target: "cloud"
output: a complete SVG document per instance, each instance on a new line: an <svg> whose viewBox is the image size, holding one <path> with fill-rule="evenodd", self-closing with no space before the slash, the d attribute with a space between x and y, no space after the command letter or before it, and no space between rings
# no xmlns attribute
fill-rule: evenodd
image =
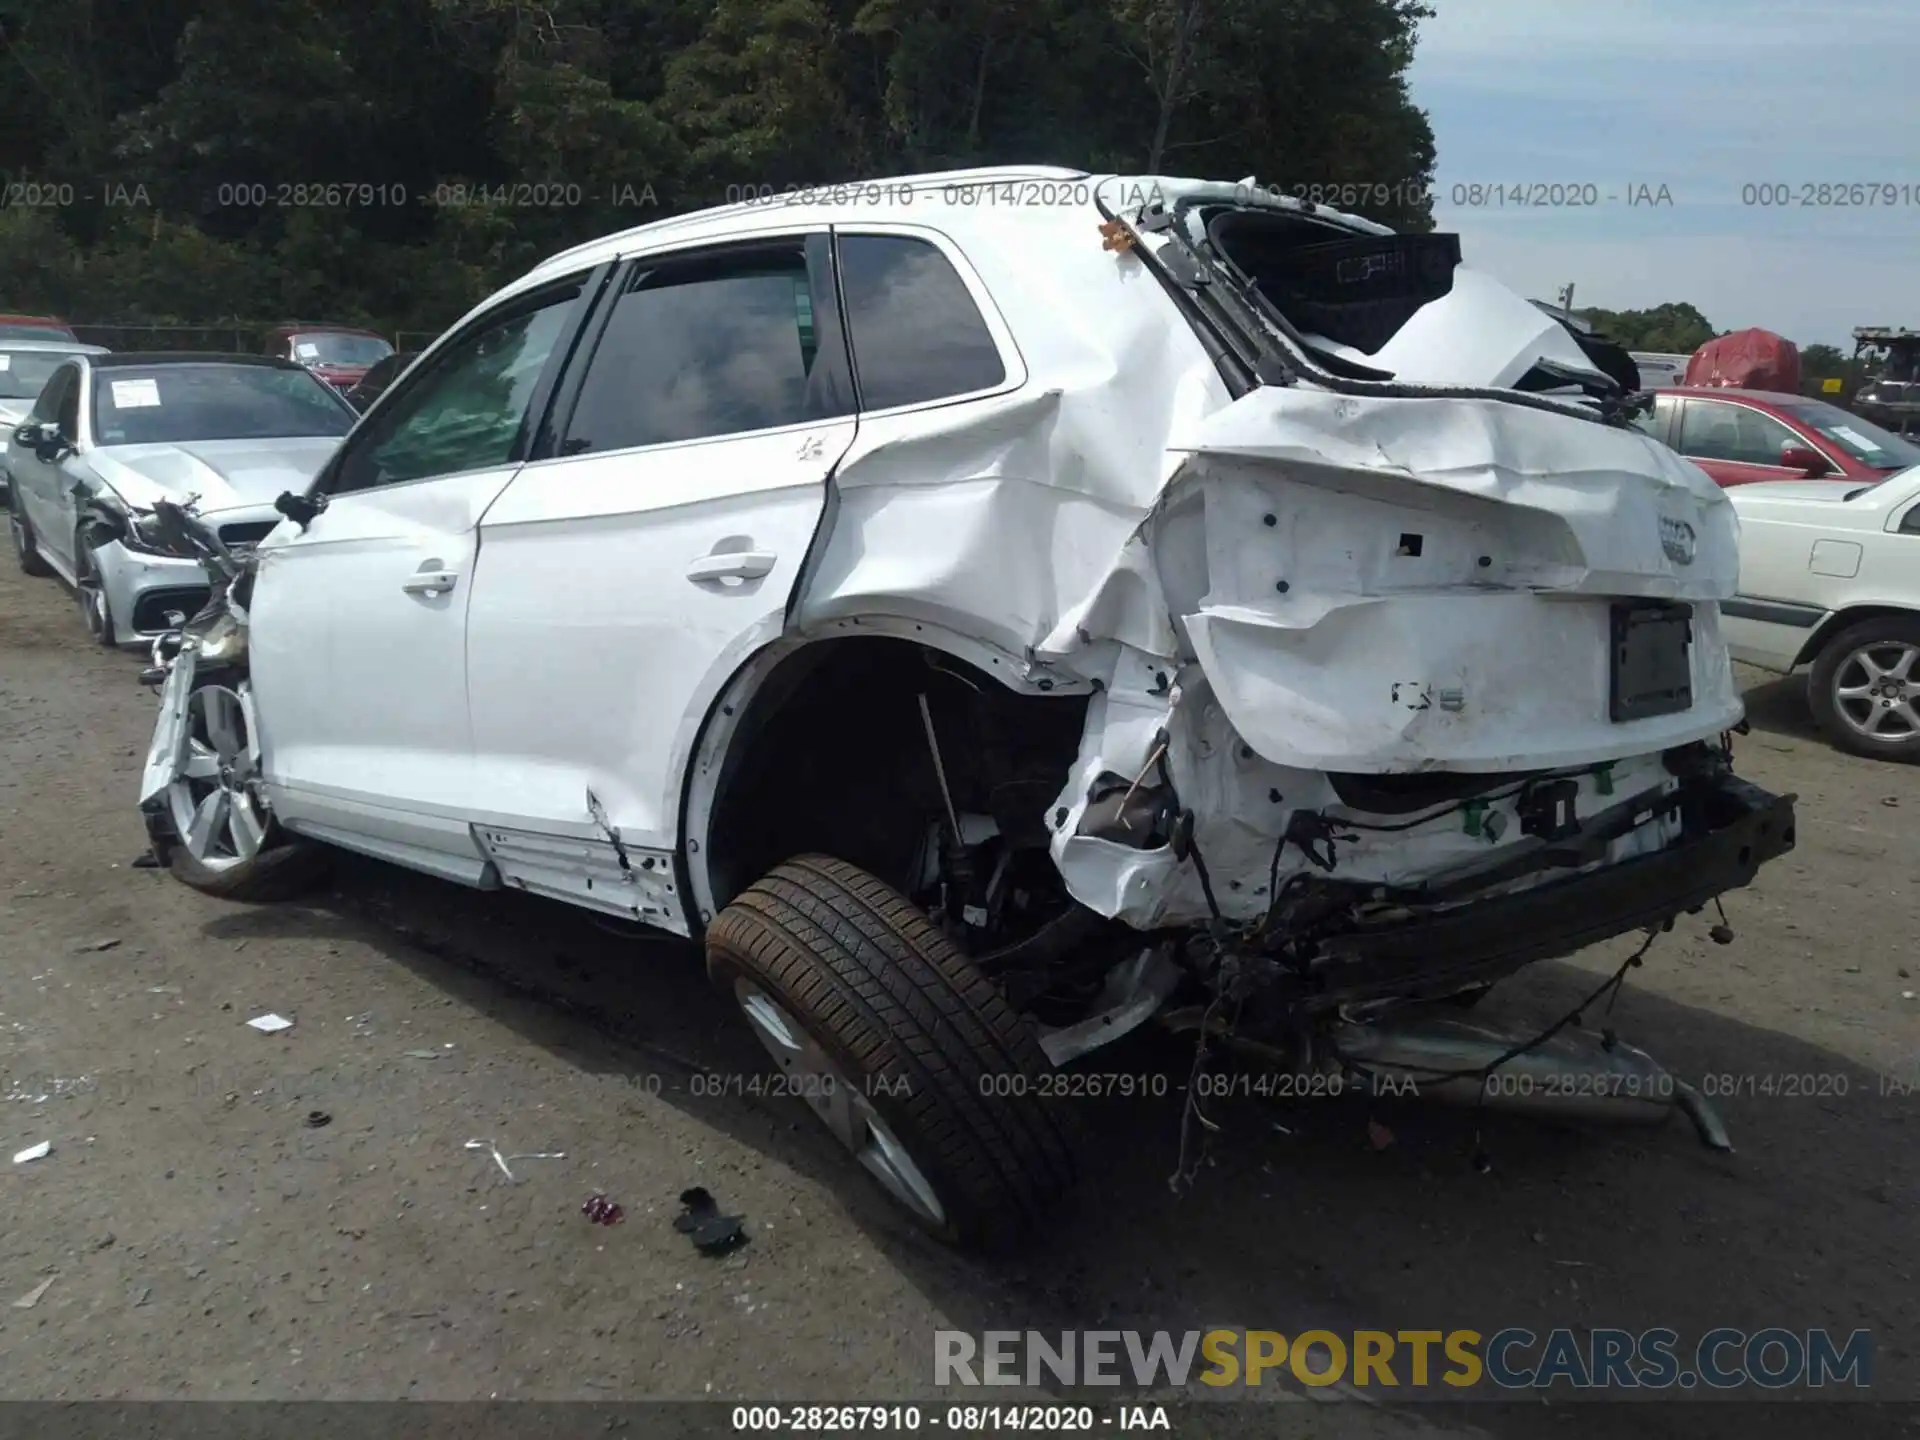
<svg viewBox="0 0 1920 1440"><path fill-rule="evenodd" d="M1414 101L1429 110L1438 146L1436 219L1463 233L1471 260L1548 295L1571 280L1579 298L1610 306L1690 299L1722 328L1764 323L1803 342L1843 343L1855 323L1920 324L1920 269L1908 260L1920 245L1920 87L1911 83L1920 55L1920 7L1907 0L1771 0L1764 6L1725 0L1433 0L1438 13L1424 25L1410 79ZM1518 208L1509 192L1555 185L1596 186L1601 203L1577 208ZM1633 207L1623 198L1637 186L1667 186L1669 205ZM1841 204L1867 195L1840 187L1873 183L1872 204Z"/></svg>

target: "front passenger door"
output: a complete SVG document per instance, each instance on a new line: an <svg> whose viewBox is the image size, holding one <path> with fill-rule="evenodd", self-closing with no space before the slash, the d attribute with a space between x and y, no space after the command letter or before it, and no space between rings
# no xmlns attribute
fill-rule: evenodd
<svg viewBox="0 0 1920 1440"><path fill-rule="evenodd" d="M389 404L353 431L314 485L327 502L305 531L283 524L263 543L251 609L251 676L258 709L265 775L276 816L291 829L472 883L484 873L465 818L471 803L473 749L466 702L465 634L480 519L528 455L554 383L604 270L514 296L476 319L410 373Z"/></svg>

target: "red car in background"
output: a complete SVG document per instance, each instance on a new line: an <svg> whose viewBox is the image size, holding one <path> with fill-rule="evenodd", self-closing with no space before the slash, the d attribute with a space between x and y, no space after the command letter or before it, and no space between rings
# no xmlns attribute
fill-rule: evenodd
<svg viewBox="0 0 1920 1440"><path fill-rule="evenodd" d="M1761 481L1821 479L1872 483L1920 462L1920 446L1828 402L1792 394L1731 388L1679 387L1658 390L1652 410L1635 422L1641 429L1695 463L1722 487Z"/></svg>
<svg viewBox="0 0 1920 1440"><path fill-rule="evenodd" d="M65 320L56 317L15 314L0 314L0 338L42 341L66 341L78 344L78 338Z"/></svg>
<svg viewBox="0 0 1920 1440"><path fill-rule="evenodd" d="M353 389L372 366L393 352L393 347L378 333L354 327L322 324L287 324L268 332L263 347L266 354L300 363L341 393Z"/></svg>

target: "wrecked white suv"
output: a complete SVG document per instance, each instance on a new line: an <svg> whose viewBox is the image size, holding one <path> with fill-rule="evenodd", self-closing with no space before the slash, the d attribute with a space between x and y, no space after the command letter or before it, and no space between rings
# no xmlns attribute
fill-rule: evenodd
<svg viewBox="0 0 1920 1440"><path fill-rule="evenodd" d="M1717 486L1628 423L1637 382L1625 357L1467 268L1451 235L1404 236L1252 186L1029 169L924 176L801 193L645 226L556 256L466 316L385 393L256 551L230 556L188 506L136 521L206 559L216 595L148 672L165 689L141 796L156 849L183 881L213 893L259 899L301 883L330 844L483 888L514 887L704 940L709 969L824 1121L922 1225L947 1239L994 1244L1024 1234L1074 1180L1073 1119L1044 1076L1153 1018L1305 1073L1414 1075L1455 1096L1540 1102L1552 1087L1484 1084L1498 1066L1595 1079L1557 1090L1566 1105L1711 1114L1639 1051L1611 1042L1585 1055L1471 1028L1458 1005L1530 962L1697 911L1793 844L1793 804L1733 778L1728 733L1742 718L1717 615L1736 578L1735 520Z"/></svg>

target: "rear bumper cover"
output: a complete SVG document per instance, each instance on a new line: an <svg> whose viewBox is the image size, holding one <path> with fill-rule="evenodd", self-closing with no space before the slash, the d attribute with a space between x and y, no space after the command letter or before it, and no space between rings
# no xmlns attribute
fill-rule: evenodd
<svg viewBox="0 0 1920 1440"><path fill-rule="evenodd" d="M1567 955L1587 946L1697 910L1726 891L1748 885L1761 866L1795 848L1795 795L1777 796L1727 773L1687 780L1680 791L1686 826L1681 839L1664 850L1570 879L1471 904L1440 914L1344 934L1324 941L1324 961L1338 972L1337 989L1342 1003L1368 998L1438 996L1507 975L1535 961Z"/></svg>

